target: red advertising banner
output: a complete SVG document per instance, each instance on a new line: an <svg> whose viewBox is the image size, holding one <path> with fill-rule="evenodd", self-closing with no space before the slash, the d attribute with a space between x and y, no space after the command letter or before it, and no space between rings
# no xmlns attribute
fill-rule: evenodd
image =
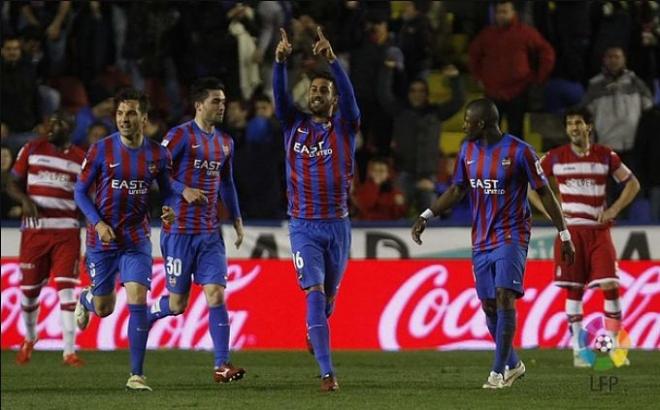
<svg viewBox="0 0 660 410"><path fill-rule="evenodd" d="M335 311L330 320L332 345L336 349L477 349L493 347L474 288L470 261L412 260L385 261L365 260L350 262L341 287ZM263 260L235 260L230 262L227 295L232 331L230 343L233 349L301 349L305 347L305 296L298 287L291 261ZM564 310L564 293L551 283L553 267L550 261L530 261L527 266L525 281L526 294L517 303L518 317L515 344L519 347L563 347L568 345L569 337ZM631 262L621 262L619 273L624 313L623 325L630 336L633 348L660 349L660 262ZM207 326L208 311L204 294L194 285L187 311L182 315L159 320L150 330L148 348L212 349ZM15 259L2 258L2 349L15 348L23 341L24 327L21 317L20 271ZM115 312L103 320L93 317L89 328L76 336L79 348L108 350L127 347L128 310L124 290L119 287ZM42 289L38 349L60 349L59 303L56 288L50 284ZM165 291L166 280L161 260L154 264L149 305ZM600 291L588 291L585 295L585 323L602 311L603 301Z"/></svg>

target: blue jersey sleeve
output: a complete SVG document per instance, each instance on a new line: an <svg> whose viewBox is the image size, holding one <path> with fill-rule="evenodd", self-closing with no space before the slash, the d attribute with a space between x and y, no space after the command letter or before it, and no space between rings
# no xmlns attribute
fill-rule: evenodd
<svg viewBox="0 0 660 410"><path fill-rule="evenodd" d="M172 167L172 162L171 158L170 153L165 147L161 147L161 154L162 158L159 165L160 167L157 179L158 184L161 195L161 197L163 200L169 196L176 191L173 186L176 181L171 177Z"/></svg>
<svg viewBox="0 0 660 410"><path fill-rule="evenodd" d="M455 162L454 169L453 184L459 186L465 186L467 182L467 174L465 168L465 154L467 143L466 141L462 145L458 155Z"/></svg>
<svg viewBox="0 0 660 410"><path fill-rule="evenodd" d="M171 162L179 158L184 152L184 130L179 127L171 129L163 139L161 145L166 148L169 154L168 157L171 161L170 164L170 171L171 169ZM185 184L173 178L171 172L168 173L170 179L169 184L171 188L171 191L181 196L185 188Z"/></svg>
<svg viewBox="0 0 660 410"><path fill-rule="evenodd" d="M293 122L297 111L288 92L287 77L287 71L286 63L275 62L273 68L273 88L275 108L275 114L277 118L286 128Z"/></svg>
<svg viewBox="0 0 660 410"><path fill-rule="evenodd" d="M221 173L219 192L221 199L228 210L232 219L238 219L241 215L238 201L238 197L233 178L233 166L232 166L234 146L233 141L230 144L230 154L225 161L222 168Z"/></svg>
<svg viewBox="0 0 660 410"><path fill-rule="evenodd" d="M353 88L350 79L342 67L338 59L337 59L330 65L330 69L337 86L337 90L339 95L339 109L342 116L345 120L353 122L358 121L360 116L360 112L356 100Z"/></svg>
<svg viewBox="0 0 660 410"><path fill-rule="evenodd" d="M82 164L82 168L74 188L74 199L77 205L90 223L94 226L102 220L95 205L92 201L88 194L90 188L95 181L98 174L100 166L99 155L99 148L98 143L91 146Z"/></svg>
<svg viewBox="0 0 660 410"><path fill-rule="evenodd" d="M532 148L526 145L521 149L519 157L521 162L521 166L528 180L531 187L536 190L542 186L547 185L548 183L540 161L538 157Z"/></svg>

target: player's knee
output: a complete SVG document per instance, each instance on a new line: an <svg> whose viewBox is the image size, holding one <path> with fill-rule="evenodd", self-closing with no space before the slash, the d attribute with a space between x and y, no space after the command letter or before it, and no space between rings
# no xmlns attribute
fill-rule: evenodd
<svg viewBox="0 0 660 410"><path fill-rule="evenodd" d="M497 314L497 308L496 301L493 299L489 299L485 300L482 300L482 308L484 312L487 316L493 316Z"/></svg>
<svg viewBox="0 0 660 410"><path fill-rule="evenodd" d="M112 304L100 304L94 307L97 315L102 318L108 316L113 313L114 309L114 305Z"/></svg>
<svg viewBox="0 0 660 410"><path fill-rule="evenodd" d="M319 291L323 293L325 293L323 285L315 285L304 289L305 293L308 294L314 291Z"/></svg>
<svg viewBox="0 0 660 410"><path fill-rule="evenodd" d="M513 309L515 306L516 294L513 290L504 288L497 288L496 293L497 308L504 309Z"/></svg>
<svg viewBox="0 0 660 410"><path fill-rule="evenodd" d="M67 289L72 289L75 287L74 283L73 283L69 281L56 281L55 286L56 284L56 289L59 291Z"/></svg>
<svg viewBox="0 0 660 410"><path fill-rule="evenodd" d="M184 312L187 307L188 303L188 299L186 298L173 298L170 296L169 304L170 310L173 315L178 315Z"/></svg>
<svg viewBox="0 0 660 410"><path fill-rule="evenodd" d="M601 283L600 286L601 290L605 291L608 290L617 289L618 287L618 283L616 282L603 282L605 283Z"/></svg>
<svg viewBox="0 0 660 410"><path fill-rule="evenodd" d="M41 289L41 285L37 287L33 288L22 288L22 292L25 297L30 299L34 299L39 297Z"/></svg>

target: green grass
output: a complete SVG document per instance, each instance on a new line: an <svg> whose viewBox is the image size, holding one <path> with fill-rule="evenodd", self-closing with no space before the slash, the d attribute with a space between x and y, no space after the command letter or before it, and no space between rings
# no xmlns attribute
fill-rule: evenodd
<svg viewBox="0 0 660 410"><path fill-rule="evenodd" d="M620 409L660 408L660 351L632 351L629 356L633 366L602 372L573 368L571 352L554 350L527 350L520 353L527 366L527 375L510 389L486 392L480 388L488 373L492 352L440 352L426 351L391 353L369 352L336 352L334 356L341 389L339 393L323 394L318 392L320 381L315 375L316 367L312 357L305 352L237 352L232 355L233 362L249 369L246 378L236 383L217 385L212 382L211 371L212 355L207 352L169 351L148 351L145 368L149 383L154 390L150 393L125 392L124 387L128 374L128 352L81 352L89 364L81 369L64 368L60 363L62 353L37 351L29 365L21 367L14 363L15 352L2 351L2 409L105 409L122 410L145 409L253 409L276 408L398 409L415 410L421 408L479 409L492 408L524 409L537 408L565 409L569 408ZM599 376L616 376L619 383L610 391L592 391L592 375L596 384Z"/></svg>

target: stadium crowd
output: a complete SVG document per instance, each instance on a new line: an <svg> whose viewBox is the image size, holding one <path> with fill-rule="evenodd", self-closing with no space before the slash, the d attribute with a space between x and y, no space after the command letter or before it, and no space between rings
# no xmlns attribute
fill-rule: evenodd
<svg viewBox="0 0 660 410"><path fill-rule="evenodd" d="M280 125L274 116L271 77L275 47L279 39L279 27L285 27L293 45L289 75L293 98L303 108L311 73L328 68L311 53L317 26L321 26L350 75L362 115L361 132L356 158L358 174L351 192L354 220L395 220L418 215L448 186L460 140L465 102L483 94L495 102L506 123L503 127L543 152L567 141L562 115L567 108L583 104L595 115L595 140L614 149L640 180L642 191L625 217L634 222L660 222L660 86L660 1L494 2L426 1L252 1L246 2L224 1L109 1L1 1L2 32L1 66L2 174L2 219L20 218L22 209L5 194L6 183L16 154L23 144L46 134L49 116L60 108L76 115L72 143L84 148L115 130L112 95L121 87L131 85L148 93L154 102L144 134L159 142L170 127L192 117L188 96L189 86L198 77L210 75L223 79L229 101L223 127L235 140L234 174L244 219L280 219L285 217L284 153ZM466 202L445 218L469 221Z"/></svg>

